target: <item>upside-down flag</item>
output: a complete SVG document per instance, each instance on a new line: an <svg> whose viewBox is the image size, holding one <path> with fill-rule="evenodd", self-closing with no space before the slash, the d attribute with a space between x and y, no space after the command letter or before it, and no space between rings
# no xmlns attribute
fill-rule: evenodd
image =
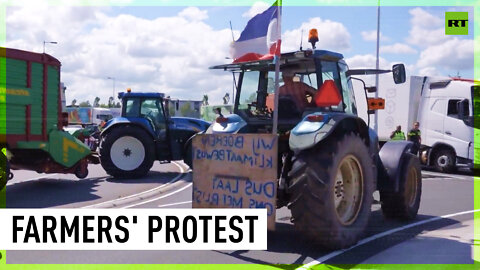
<svg viewBox="0 0 480 270"><path fill-rule="evenodd" d="M250 19L245 28L242 32L239 39L232 43L230 52L234 63L253 61L272 59L275 55L280 56L281 34L280 26L281 4L281 0L277 0L272 6L262 13L258 14L251 19Z"/></svg>

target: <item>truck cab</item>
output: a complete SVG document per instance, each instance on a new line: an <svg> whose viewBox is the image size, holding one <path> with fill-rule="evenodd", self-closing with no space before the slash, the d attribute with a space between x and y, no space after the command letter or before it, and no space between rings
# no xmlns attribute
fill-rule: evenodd
<svg viewBox="0 0 480 270"><path fill-rule="evenodd" d="M423 123L422 134L422 143L425 147L423 154L424 161L438 170L444 172L450 172L454 170L457 164L463 164L473 168L474 154L474 133L473 108L474 110L473 97L474 89L479 87L474 85L475 81L455 78L423 77L412 78L412 80L421 80L423 85L420 92L421 97L418 115L418 120Z"/></svg>

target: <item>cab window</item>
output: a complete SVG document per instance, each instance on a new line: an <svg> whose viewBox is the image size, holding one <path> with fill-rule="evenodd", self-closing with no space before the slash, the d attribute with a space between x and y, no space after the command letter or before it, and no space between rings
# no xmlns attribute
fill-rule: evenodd
<svg viewBox="0 0 480 270"><path fill-rule="evenodd" d="M132 99L128 99L125 103L124 109L124 113L125 117L137 117L139 116L140 104L140 100L136 98Z"/></svg>
<svg viewBox="0 0 480 270"><path fill-rule="evenodd" d="M343 94L343 98L345 106L345 111L348 113L357 115L357 110L355 97L351 80L348 80L346 73L348 70L348 68L346 64L340 62L339 64L340 70L340 76Z"/></svg>
<svg viewBox="0 0 480 270"><path fill-rule="evenodd" d="M156 99L146 99L142 101L141 106L140 113L142 117L145 117L153 121L157 127L158 126L165 123L165 119L162 108L160 102Z"/></svg>

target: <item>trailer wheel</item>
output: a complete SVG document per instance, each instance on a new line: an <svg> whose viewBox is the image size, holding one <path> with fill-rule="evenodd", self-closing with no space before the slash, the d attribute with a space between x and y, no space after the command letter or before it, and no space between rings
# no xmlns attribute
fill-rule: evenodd
<svg viewBox="0 0 480 270"><path fill-rule="evenodd" d="M10 170L7 158L3 153L0 153L0 190L2 190L6 185L8 179L11 173L10 174Z"/></svg>
<svg viewBox="0 0 480 270"><path fill-rule="evenodd" d="M74 173L77 178L82 179L86 178L87 177L89 172L88 169L88 165L87 161L84 160L83 159L77 167Z"/></svg>
<svg viewBox="0 0 480 270"><path fill-rule="evenodd" d="M290 201L288 206L291 210L294 226L309 239L314 241L315 243L328 249L336 249L348 247L356 243L362 236L369 220L375 186L374 175L374 166L367 147L362 139L357 134L349 134L338 140L333 137L310 150L303 151L294 158L292 168L289 174L289 186L287 190L290 196Z"/></svg>
<svg viewBox="0 0 480 270"><path fill-rule="evenodd" d="M450 173L454 171L455 169L456 162L456 158L455 154L451 150L445 149L440 149L434 153L433 164L435 169L440 172L446 173Z"/></svg>
<svg viewBox="0 0 480 270"><path fill-rule="evenodd" d="M417 157L411 154L406 154L403 163L399 185L399 192L394 192L380 191L380 198L382 202L381 208L383 213L386 218L393 218L407 220L413 220L417 215L420 204L422 189L422 180L420 163Z"/></svg>
<svg viewBox="0 0 480 270"><path fill-rule="evenodd" d="M150 135L140 128L131 126L120 126L122 127L115 128L102 137L99 149L101 165L109 175L119 178L138 178L146 175L153 165L155 145Z"/></svg>

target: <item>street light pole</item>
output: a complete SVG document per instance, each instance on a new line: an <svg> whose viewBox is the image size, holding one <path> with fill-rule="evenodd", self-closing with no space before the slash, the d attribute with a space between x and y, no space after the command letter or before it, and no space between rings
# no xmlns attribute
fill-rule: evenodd
<svg viewBox="0 0 480 270"><path fill-rule="evenodd" d="M115 77L107 77L107 79L109 79L113 81L113 90L112 95L113 101L114 103L115 97Z"/></svg>
<svg viewBox="0 0 480 270"><path fill-rule="evenodd" d="M376 51L376 68L378 71L379 67L379 52L380 32L380 0L378 0L377 15L377 32ZM377 134L378 134L378 112L379 111L375 110L374 117L374 129ZM375 86L377 89L377 91L375 91L375 98L378 98L379 77L379 74L376 74L375 81Z"/></svg>
<svg viewBox="0 0 480 270"><path fill-rule="evenodd" d="M48 44L46 43L51 44L57 44L57 42L53 41L43 41L43 52L45 55L45 44Z"/></svg>

